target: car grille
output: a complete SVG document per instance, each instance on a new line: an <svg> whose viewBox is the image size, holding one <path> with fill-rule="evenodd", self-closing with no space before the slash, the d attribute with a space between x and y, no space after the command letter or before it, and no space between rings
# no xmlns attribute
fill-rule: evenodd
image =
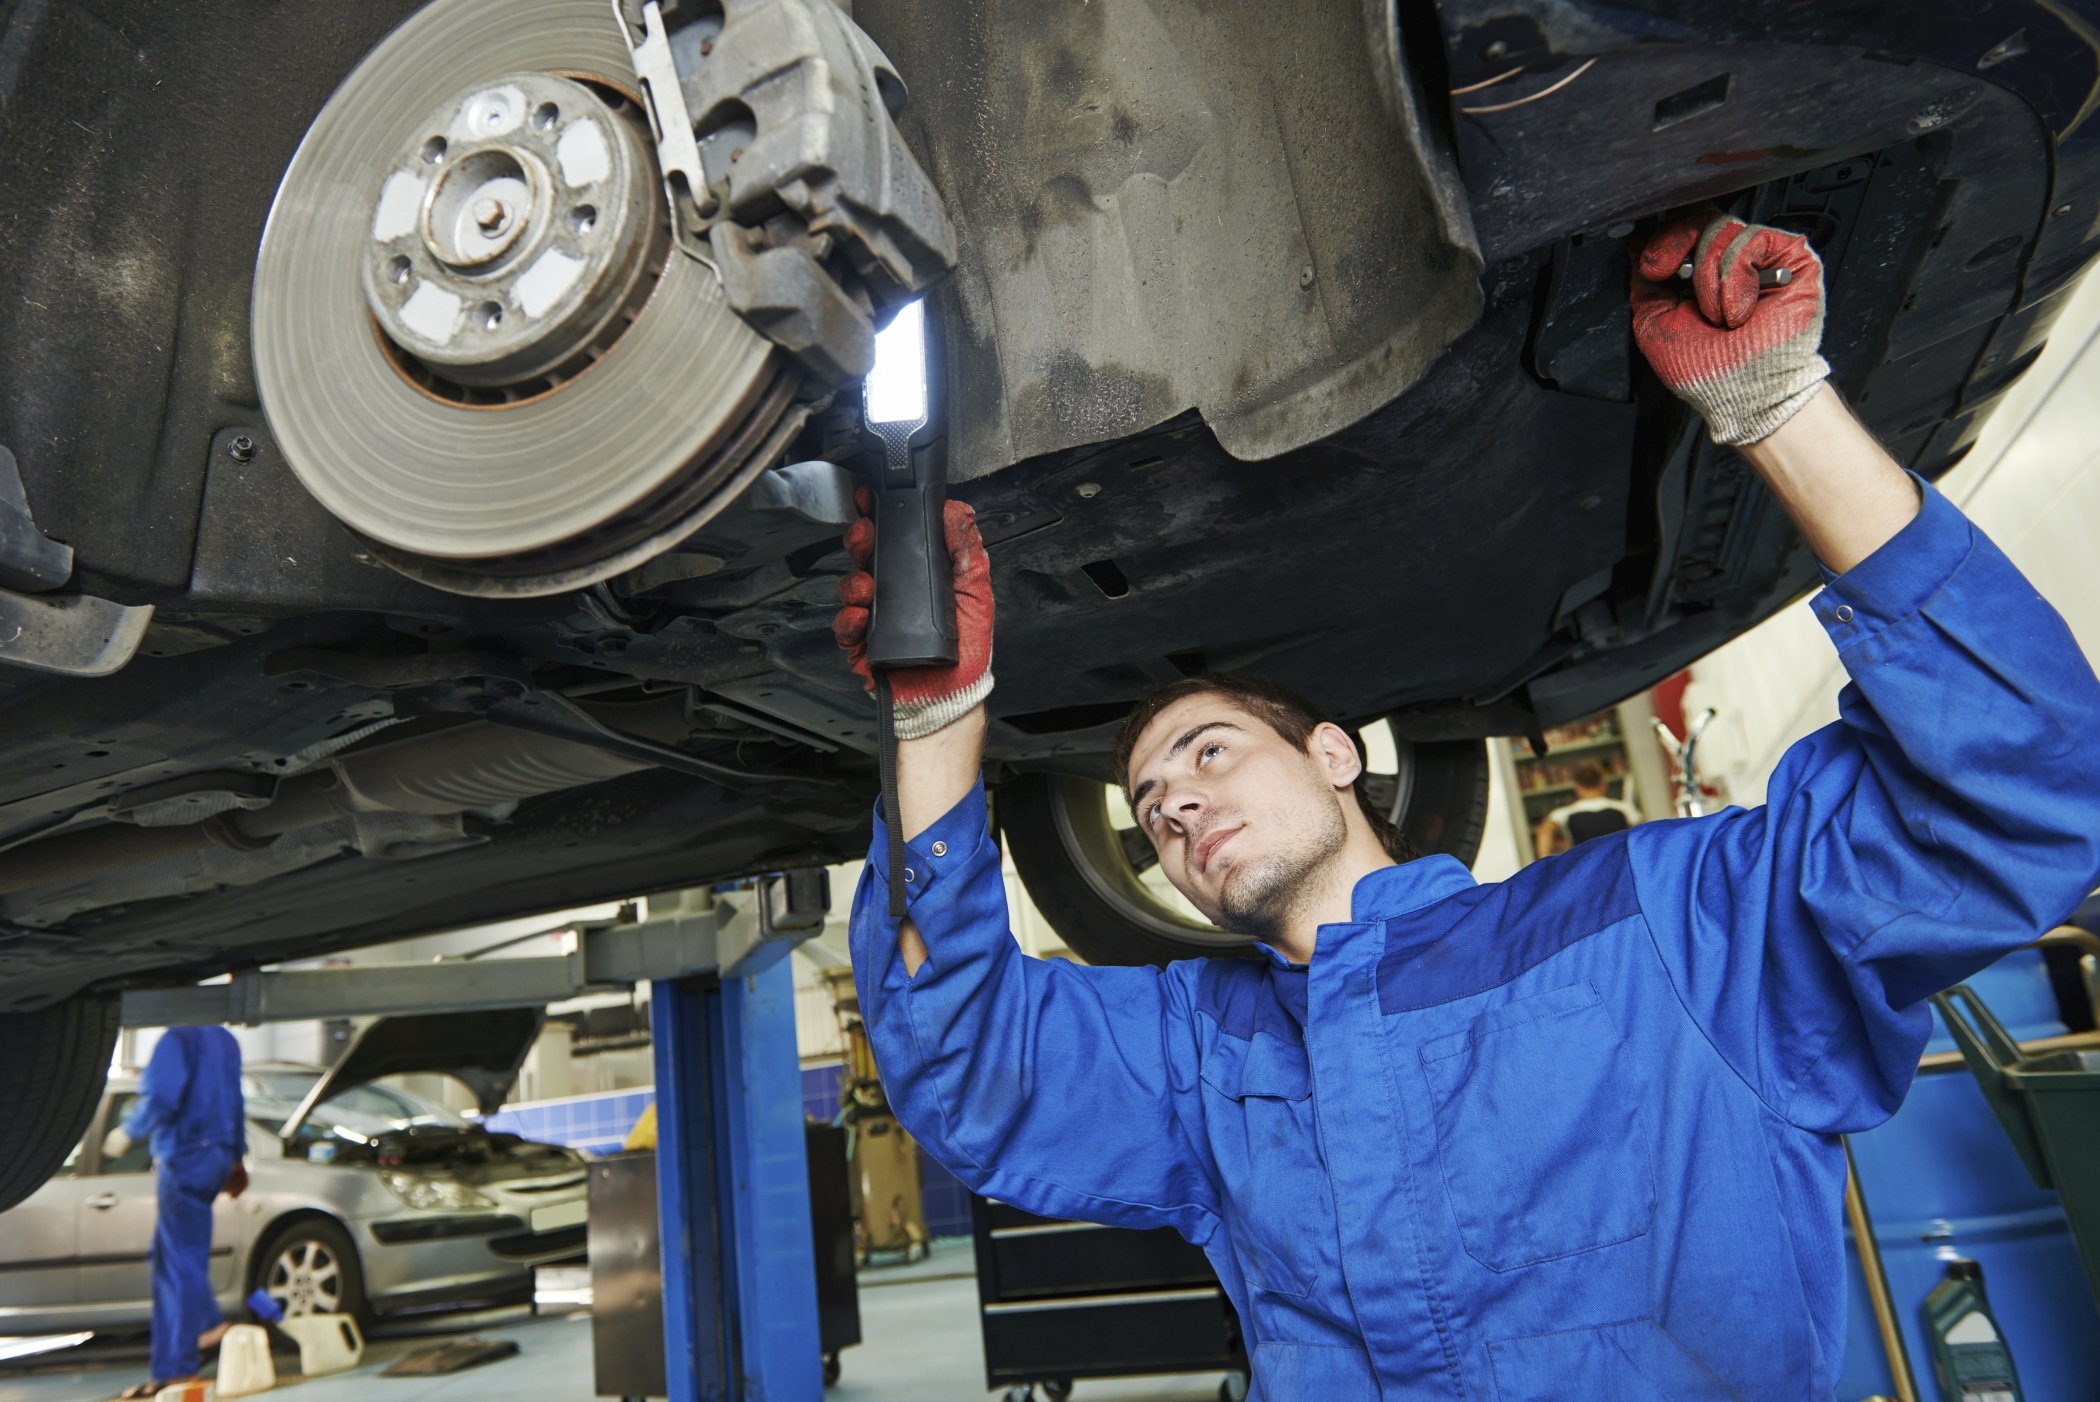
<svg viewBox="0 0 2100 1402"><path fill-rule="evenodd" d="M488 1244L491 1252L508 1259L522 1259L552 1255L583 1255L587 1241L587 1225L579 1224L542 1233L520 1232L491 1239Z"/></svg>
<svg viewBox="0 0 2100 1402"><path fill-rule="evenodd" d="M500 1232L515 1232L525 1224L517 1217L510 1215L476 1215L478 1216L386 1221L374 1223L371 1229L375 1237L385 1245L469 1236L485 1236Z"/></svg>
<svg viewBox="0 0 2100 1402"><path fill-rule="evenodd" d="M505 1183L493 1185L500 1192L523 1195L562 1191L572 1189L584 1184L586 1175L579 1173L572 1176L556 1179L539 1180L520 1183Z"/></svg>

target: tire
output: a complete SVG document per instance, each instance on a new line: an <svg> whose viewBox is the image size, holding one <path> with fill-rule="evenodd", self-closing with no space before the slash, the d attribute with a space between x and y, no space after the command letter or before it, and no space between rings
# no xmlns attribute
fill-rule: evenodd
<svg viewBox="0 0 2100 1402"><path fill-rule="evenodd" d="M1477 856L1485 834L1491 773L1487 747L1484 741L1446 741L1409 743L1412 760L1411 784L1396 791L1386 805L1389 814L1421 855L1450 855L1470 867Z"/></svg>
<svg viewBox="0 0 2100 1402"><path fill-rule="evenodd" d="M1194 915L1168 907L1139 877L1150 850L1135 829L1117 829L1110 818L1107 786L1096 780L1040 773L1018 776L997 790L997 815L1012 858L1030 898L1071 950L1092 965L1160 965L1185 958L1253 955L1253 941L1220 930ZM1490 772L1483 741L1400 743L1398 774L1366 776L1367 790L1423 855L1446 854L1471 864L1484 834Z"/></svg>
<svg viewBox="0 0 2100 1402"><path fill-rule="evenodd" d="M0 1212L14 1206L34 1192L56 1171L87 1129L101 1097L119 1027L119 1005L114 999L78 997L35 1012L0 1014L0 1065L8 1069L0 1084L0 1170Z"/></svg>
<svg viewBox="0 0 2100 1402"><path fill-rule="evenodd" d="M250 1289L262 1289L276 1299L288 1316L322 1313L346 1313L355 1317L361 1329L371 1323L371 1313L363 1282L360 1258L347 1233L331 1219L312 1216L293 1220L273 1230L252 1259Z"/></svg>
<svg viewBox="0 0 2100 1402"><path fill-rule="evenodd" d="M836 1352L822 1354L822 1381L825 1388L838 1384L842 1375L842 1365L840 1355Z"/></svg>

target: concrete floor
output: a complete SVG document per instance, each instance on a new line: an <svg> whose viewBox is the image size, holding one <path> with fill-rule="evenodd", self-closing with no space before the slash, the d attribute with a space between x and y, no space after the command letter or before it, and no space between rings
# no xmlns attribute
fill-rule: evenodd
<svg viewBox="0 0 2100 1402"><path fill-rule="evenodd" d="M826 1402L929 1402L986 1397L975 1282L966 1252L944 1252L913 1266L871 1269L863 1274L860 1300L865 1343L843 1352L841 1383L825 1392ZM592 1333L588 1311L530 1317L521 1312L479 1317L470 1331L477 1337L513 1339L521 1346L519 1356L444 1377L376 1379L376 1374L404 1355L433 1341L429 1336L392 1336L371 1341L362 1365L352 1372L307 1380L285 1375L297 1362L295 1355L278 1354L279 1392L295 1402L454 1402L492 1396L511 1402L584 1402L593 1397ZM135 1342L107 1344L77 1360L50 1354L41 1369L18 1366L0 1376L0 1402L90 1402L111 1397L144 1375L144 1348ZM1082 1402L1212 1402L1221 1379L1213 1375L1080 1382L1073 1393Z"/></svg>

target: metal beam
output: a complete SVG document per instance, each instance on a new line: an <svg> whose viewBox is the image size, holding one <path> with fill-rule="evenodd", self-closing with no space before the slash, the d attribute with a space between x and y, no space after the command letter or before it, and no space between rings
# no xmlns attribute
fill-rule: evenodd
<svg viewBox="0 0 2100 1402"><path fill-rule="evenodd" d="M244 1025L362 1015L538 1006L647 981L715 974L734 979L761 972L822 927L829 891L824 871L814 869L761 878L755 891L733 903L704 888L652 899L649 917L640 922L590 924L579 927L577 950L566 956L476 960L450 959L427 963L241 972L222 982L186 987L129 991L122 996L122 1023L128 1027L229 1024Z"/></svg>
<svg viewBox="0 0 2100 1402"><path fill-rule="evenodd" d="M254 1026L262 1023L416 1011L457 1011L540 1005L572 997L588 988L579 956L363 967L238 974L225 983L182 988L129 991L122 996L122 1025L137 1027L227 1024Z"/></svg>

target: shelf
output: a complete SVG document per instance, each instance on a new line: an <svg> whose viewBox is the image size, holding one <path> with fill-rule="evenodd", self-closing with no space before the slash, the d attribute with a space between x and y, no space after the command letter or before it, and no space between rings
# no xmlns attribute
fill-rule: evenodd
<svg viewBox="0 0 2100 1402"><path fill-rule="evenodd" d="M1521 790L1521 796L1528 803L1533 797L1546 798L1572 794L1576 791L1573 783ZM1623 800L1625 775L1616 774L1607 776L1606 796Z"/></svg>
<svg viewBox="0 0 2100 1402"><path fill-rule="evenodd" d="M1626 743L1622 737L1610 737L1570 745L1551 747L1544 756L1525 754L1516 756L1518 763L1536 763L1565 758L1569 756L1611 749L1623 749Z"/></svg>

